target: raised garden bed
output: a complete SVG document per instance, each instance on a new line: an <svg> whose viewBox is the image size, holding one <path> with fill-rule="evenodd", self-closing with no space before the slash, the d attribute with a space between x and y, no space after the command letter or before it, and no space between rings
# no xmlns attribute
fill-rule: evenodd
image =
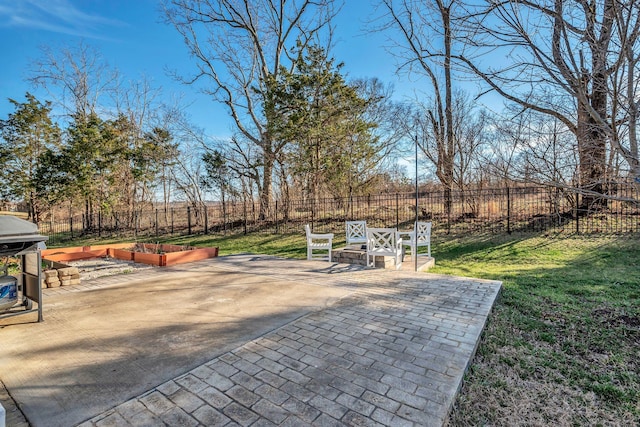
<svg viewBox="0 0 640 427"><path fill-rule="evenodd" d="M134 243L115 244L75 247L61 248L42 250L43 259L59 262L64 262L102 257L108 257L156 266L168 266L211 258L218 256L218 247L204 248L197 248L185 246L162 244Z"/></svg>

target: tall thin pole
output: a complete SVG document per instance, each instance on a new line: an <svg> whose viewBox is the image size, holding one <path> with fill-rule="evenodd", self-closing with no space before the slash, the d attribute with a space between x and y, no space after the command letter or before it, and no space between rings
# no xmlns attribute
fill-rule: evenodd
<svg viewBox="0 0 640 427"><path fill-rule="evenodd" d="M418 272L417 253L417 235L418 213L418 203L419 199L418 186L418 137L416 133L415 138L415 214L414 231L412 253L414 264L414 272Z"/></svg>

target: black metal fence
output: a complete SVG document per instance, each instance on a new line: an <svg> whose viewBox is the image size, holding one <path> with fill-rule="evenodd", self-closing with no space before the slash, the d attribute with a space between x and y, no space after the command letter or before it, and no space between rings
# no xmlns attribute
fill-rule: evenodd
<svg viewBox="0 0 640 427"><path fill-rule="evenodd" d="M175 205L167 209L132 210L126 213L117 213L73 216L60 221L39 223L40 232L48 235L50 244L58 244L81 237L156 237L178 235L265 232L278 234L303 231L304 223L311 223L314 230L324 232L344 230L344 220L366 220L369 226L411 228L415 217L415 193L371 195L346 199L293 200L286 203L280 200L274 201L268 213L261 219L258 202L211 203L195 208ZM529 187L494 188L469 191L454 191L449 195L443 191L423 191L418 194L418 214L420 219L433 221L433 232L446 234L536 232L547 231L579 233L627 234L640 232L640 202L637 189L632 186L620 186L604 202L585 208L582 196L574 191L552 187L533 186Z"/></svg>

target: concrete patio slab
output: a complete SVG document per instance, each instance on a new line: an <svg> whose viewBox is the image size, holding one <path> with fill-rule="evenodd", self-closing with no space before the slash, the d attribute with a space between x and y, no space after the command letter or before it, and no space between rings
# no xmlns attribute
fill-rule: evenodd
<svg viewBox="0 0 640 427"><path fill-rule="evenodd" d="M58 288L45 291L44 323L32 323L25 319L7 319L0 322L0 378L32 426L107 425L362 425L441 425L447 416L501 285L495 282L403 271L376 270L350 265L239 254L151 272L98 278L77 288Z"/></svg>

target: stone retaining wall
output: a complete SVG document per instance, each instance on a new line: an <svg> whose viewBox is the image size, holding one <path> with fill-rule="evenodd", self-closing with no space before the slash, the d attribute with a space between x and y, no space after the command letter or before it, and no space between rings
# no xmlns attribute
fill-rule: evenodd
<svg viewBox="0 0 640 427"><path fill-rule="evenodd" d="M53 288L61 286L77 285L80 284L80 276L78 268L64 265L56 262L56 266L43 270L43 280L42 287Z"/></svg>
<svg viewBox="0 0 640 427"><path fill-rule="evenodd" d="M332 261L338 263L343 263L367 266L367 258L366 249L362 249L359 247L353 246L349 246L344 248L338 249L332 251ZM374 266L377 268L386 268L395 269L393 257L388 257L376 256L374 259Z"/></svg>

